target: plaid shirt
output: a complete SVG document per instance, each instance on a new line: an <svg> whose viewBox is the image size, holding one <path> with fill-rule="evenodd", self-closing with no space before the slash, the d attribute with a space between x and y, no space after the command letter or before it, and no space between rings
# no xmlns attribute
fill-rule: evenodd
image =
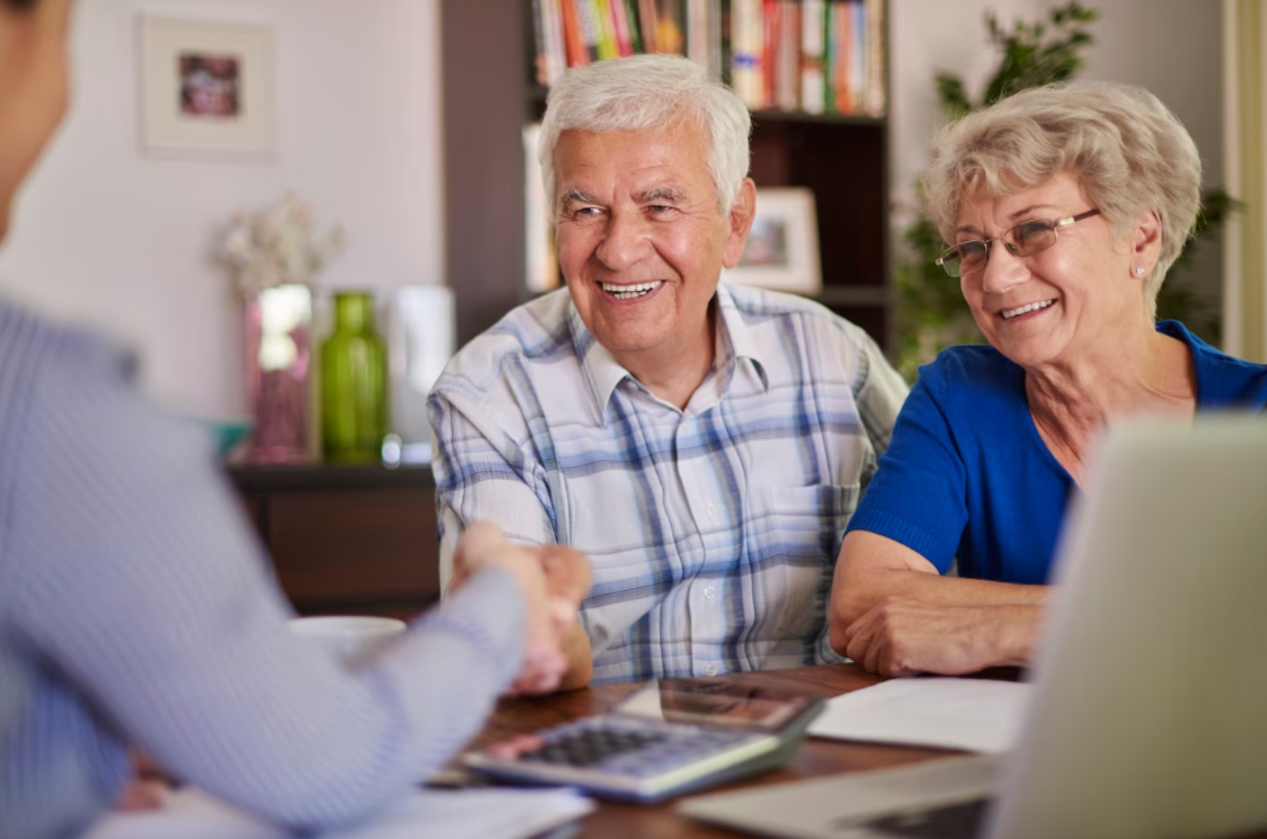
<svg viewBox="0 0 1267 839"><path fill-rule="evenodd" d="M434 465L441 530L442 579L447 585L456 533L469 522L489 518L518 542L570 544L589 555L595 580L580 617L593 645L595 683L702 675L840 661L827 644L826 616L834 564L846 524L885 447L908 388L866 333L815 303L793 296L722 284L715 297L719 323L714 367L683 411L655 397L597 343L577 313L565 288L517 308L458 353L436 385L428 406L436 440Z"/></svg>

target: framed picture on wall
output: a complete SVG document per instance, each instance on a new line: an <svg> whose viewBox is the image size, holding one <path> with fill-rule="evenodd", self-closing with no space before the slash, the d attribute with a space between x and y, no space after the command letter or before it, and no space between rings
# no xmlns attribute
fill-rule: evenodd
<svg viewBox="0 0 1267 839"><path fill-rule="evenodd" d="M165 13L143 13L139 20L142 148L147 153L178 156L228 155L267 156L273 153L275 144L273 29L266 23L175 16Z"/></svg>
<svg viewBox="0 0 1267 839"><path fill-rule="evenodd" d="M723 271L722 278L728 283L761 287L804 294L815 294L821 291L821 275L814 196L811 190L803 188L761 188L757 190L756 214L743 256L738 266Z"/></svg>

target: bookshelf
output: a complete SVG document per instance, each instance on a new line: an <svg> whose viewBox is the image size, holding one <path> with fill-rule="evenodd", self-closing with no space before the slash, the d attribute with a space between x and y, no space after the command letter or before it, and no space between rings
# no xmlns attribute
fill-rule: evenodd
<svg viewBox="0 0 1267 839"><path fill-rule="evenodd" d="M534 80L535 38L532 0L445 0L441 7L441 31L447 275L455 294L459 346L468 342L512 308L532 297L525 284L525 237L523 125L540 118L546 90ZM817 208L823 287L815 299L867 330L888 351L893 326L888 234L888 119L884 116L850 115L754 110L751 175L759 187L802 186L814 191Z"/></svg>

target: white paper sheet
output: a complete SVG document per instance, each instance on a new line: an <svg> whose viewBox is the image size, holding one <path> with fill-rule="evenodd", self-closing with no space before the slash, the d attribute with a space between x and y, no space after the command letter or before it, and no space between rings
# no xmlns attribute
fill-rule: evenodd
<svg viewBox="0 0 1267 839"><path fill-rule="evenodd" d="M948 748L990 753L1006 752L1015 745L1032 688L1030 684L980 679L944 678L913 678L892 680L830 699L825 712L809 726L809 736Z"/></svg>
<svg viewBox="0 0 1267 839"><path fill-rule="evenodd" d="M459 839L527 839L579 818L594 809L593 802L570 790L477 789L453 791L421 790L384 815L355 829L322 835L328 839L416 839L421 836ZM103 817L83 839L274 839L284 839L288 833L242 814L197 790L187 789L171 794L166 806L160 810L130 814L114 813Z"/></svg>

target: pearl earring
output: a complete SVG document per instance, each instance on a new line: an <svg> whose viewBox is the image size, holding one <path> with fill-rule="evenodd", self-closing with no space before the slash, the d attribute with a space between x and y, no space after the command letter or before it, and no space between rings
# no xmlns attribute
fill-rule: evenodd
<svg viewBox="0 0 1267 839"><path fill-rule="evenodd" d="M1134 270L1135 275L1138 277L1143 277L1145 272L1145 268L1136 266Z"/></svg>

